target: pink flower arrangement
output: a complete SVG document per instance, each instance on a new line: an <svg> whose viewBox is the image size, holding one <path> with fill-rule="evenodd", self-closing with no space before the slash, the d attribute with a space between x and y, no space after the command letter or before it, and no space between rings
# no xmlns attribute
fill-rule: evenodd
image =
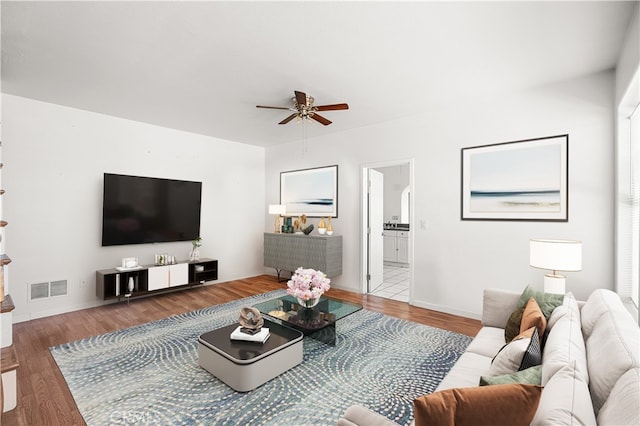
<svg viewBox="0 0 640 426"><path fill-rule="evenodd" d="M330 281L323 272L312 269L304 269L300 266L295 272L287 284L288 288L287 290L288 294L304 301L307 301L313 299L318 299L322 294L330 289Z"/></svg>

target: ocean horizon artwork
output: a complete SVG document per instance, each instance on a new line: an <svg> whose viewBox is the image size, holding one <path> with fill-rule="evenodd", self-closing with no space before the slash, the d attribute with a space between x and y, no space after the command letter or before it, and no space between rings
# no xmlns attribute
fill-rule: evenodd
<svg viewBox="0 0 640 426"><path fill-rule="evenodd" d="M566 221L568 208L567 180L568 160L568 135L556 136L467 148L462 148L462 220L525 220Z"/></svg>
<svg viewBox="0 0 640 426"><path fill-rule="evenodd" d="M305 214L309 217L337 217L338 165L282 172L281 171L280 192L280 203L286 206L286 216L297 216Z"/></svg>

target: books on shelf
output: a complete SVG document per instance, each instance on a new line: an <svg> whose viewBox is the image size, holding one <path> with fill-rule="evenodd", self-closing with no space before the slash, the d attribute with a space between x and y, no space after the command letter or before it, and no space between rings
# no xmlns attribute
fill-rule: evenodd
<svg viewBox="0 0 640 426"><path fill-rule="evenodd" d="M245 333L241 331L242 326L238 326L230 335L231 340L247 341L251 342L264 343L268 339L270 335L269 328L264 327L257 333L253 335Z"/></svg>

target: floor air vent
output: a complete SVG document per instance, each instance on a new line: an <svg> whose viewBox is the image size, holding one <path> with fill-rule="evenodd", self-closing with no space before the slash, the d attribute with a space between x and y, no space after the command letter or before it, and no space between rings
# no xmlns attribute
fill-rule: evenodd
<svg viewBox="0 0 640 426"><path fill-rule="evenodd" d="M51 297L58 296L62 296L67 294L67 280L59 280L50 282L34 283L30 285L30 295L29 300L32 301L44 299Z"/></svg>

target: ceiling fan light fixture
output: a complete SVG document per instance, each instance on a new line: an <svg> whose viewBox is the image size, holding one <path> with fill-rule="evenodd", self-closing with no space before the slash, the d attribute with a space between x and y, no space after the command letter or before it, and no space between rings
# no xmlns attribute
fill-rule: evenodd
<svg viewBox="0 0 640 426"><path fill-rule="evenodd" d="M257 105L258 108L266 108L288 110L294 113L277 124L286 124L294 118L296 118L296 123L298 123L305 119L309 120L312 119L319 122L325 126L331 124L331 121L315 113L319 111L346 110L350 107L345 103L328 105L314 106L314 98L305 94L304 92L294 91L295 95L292 99L293 107L278 107Z"/></svg>

